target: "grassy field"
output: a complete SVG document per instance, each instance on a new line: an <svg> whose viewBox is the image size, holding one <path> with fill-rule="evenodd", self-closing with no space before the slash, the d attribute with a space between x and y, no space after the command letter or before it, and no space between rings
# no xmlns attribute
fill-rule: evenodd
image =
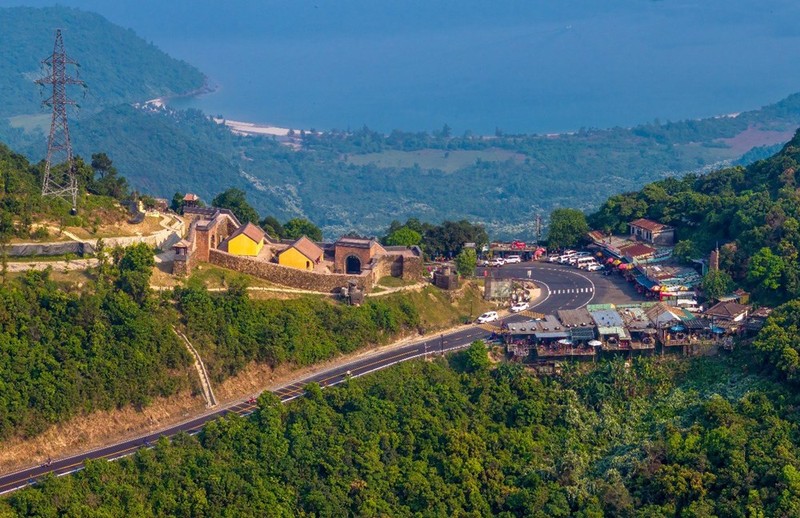
<svg viewBox="0 0 800 518"><path fill-rule="evenodd" d="M417 281L411 280L404 280L401 278L389 276L385 276L376 281L379 286L390 288L394 288L406 286L413 285L417 283Z"/></svg>
<svg viewBox="0 0 800 518"><path fill-rule="evenodd" d="M423 169L439 169L447 173L472 165L478 160L490 162L499 162L510 160L521 162L525 159L524 155L508 150L499 149L477 150L464 150L446 151L434 149L416 151L403 151L389 150L379 153L373 153L361 155L348 155L347 162L358 165L374 164L380 167L396 167L401 168L412 167L416 164Z"/></svg>
<svg viewBox="0 0 800 518"><path fill-rule="evenodd" d="M483 288L474 282L467 282L458 290L450 292L431 286L418 291L405 292L387 295L386 297L403 297L410 301L419 312L422 327L428 332L439 329L445 329L457 324L472 320L487 310L496 309L494 304L483 300Z"/></svg>

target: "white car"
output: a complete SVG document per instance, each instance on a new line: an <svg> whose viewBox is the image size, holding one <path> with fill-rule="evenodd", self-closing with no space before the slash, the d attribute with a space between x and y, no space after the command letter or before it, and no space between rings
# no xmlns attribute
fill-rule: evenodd
<svg viewBox="0 0 800 518"><path fill-rule="evenodd" d="M596 271L604 269L604 266L600 264L597 263L591 264L585 268L588 271Z"/></svg>
<svg viewBox="0 0 800 518"><path fill-rule="evenodd" d="M498 266L496 267L502 266L505 264L505 260L502 258L498 257L493 259L489 262L489 266Z"/></svg>
<svg viewBox="0 0 800 518"><path fill-rule="evenodd" d="M592 254L589 252L578 252L568 258L566 262L567 262L572 265L575 265L578 261L578 260L582 258L591 257Z"/></svg>
<svg viewBox="0 0 800 518"><path fill-rule="evenodd" d="M516 303L510 307L510 312L515 313L516 313L527 310L529 308L529 304L526 302L518 302Z"/></svg>
<svg viewBox="0 0 800 518"><path fill-rule="evenodd" d="M505 264L510 264L521 263L521 257L518 255L509 255L509 256L505 258Z"/></svg>
<svg viewBox="0 0 800 518"><path fill-rule="evenodd" d="M479 316L476 321L479 324L487 323L490 322L497 321L499 317L497 311L489 311Z"/></svg>

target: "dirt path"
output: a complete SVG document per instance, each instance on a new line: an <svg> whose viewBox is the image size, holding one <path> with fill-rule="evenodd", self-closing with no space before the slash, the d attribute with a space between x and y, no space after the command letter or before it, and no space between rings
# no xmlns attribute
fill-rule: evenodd
<svg viewBox="0 0 800 518"><path fill-rule="evenodd" d="M182 341L194 359L194 365L198 375L206 402L206 406L210 408L217 406L217 401L213 391L209 375L204 363L200 355L185 335L185 334L179 331L173 326L172 328L175 333Z"/></svg>

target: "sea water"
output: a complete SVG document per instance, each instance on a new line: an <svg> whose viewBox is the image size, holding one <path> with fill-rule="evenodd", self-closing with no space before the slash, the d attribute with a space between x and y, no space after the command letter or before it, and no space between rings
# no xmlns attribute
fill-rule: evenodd
<svg viewBox="0 0 800 518"><path fill-rule="evenodd" d="M631 126L640 123L712 116L754 109L800 90L800 3L790 0L492 0L336 0L229 1L195 0L108 2L97 0L61 1L101 13L115 23L131 28L163 50L200 68L219 89L213 94L174 103L231 119L303 129L345 129L366 126L379 130L437 130L447 123L455 133L545 133L570 131L585 127ZM37 0L18 2L0 1L0 5L45 3Z"/></svg>

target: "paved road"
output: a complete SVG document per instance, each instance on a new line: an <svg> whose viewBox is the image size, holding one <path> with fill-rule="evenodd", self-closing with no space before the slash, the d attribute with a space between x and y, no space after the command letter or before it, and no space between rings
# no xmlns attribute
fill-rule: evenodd
<svg viewBox="0 0 800 518"><path fill-rule="evenodd" d="M535 311L547 314L552 313L559 309L572 309L582 307L591 303L621 303L644 300L619 274L605 276L598 272L589 272L566 265L546 262L527 262L495 268L478 268L476 274L481 277L487 269L489 275L500 278L530 279L542 288L543 297Z"/></svg>
<svg viewBox="0 0 800 518"><path fill-rule="evenodd" d="M349 376L358 377L409 360L427 355L441 354L466 347L474 340L488 338L492 326L465 325L462 329L443 335L433 340L421 340L407 345L382 352L366 355L335 367L310 375L276 390L275 393L284 403L300 397L306 384L314 382L325 388L341 383ZM594 275L559 265L551 265L547 263L524 263L492 269L492 274L506 278L529 278L527 272L531 271L530 278L542 286L542 294L532 302L532 310L543 313L551 313L558 309L577 308L594 301L604 301L606 295L622 296L617 282L601 275ZM38 477L51 472L57 475L67 474L81 469L86 459L114 459L129 455L162 437L170 437L180 432L193 433L198 431L209 421L232 412L244 415L251 413L257 405L245 401L212 411L187 421L150 434L66 458L55 460L48 466L39 466L0 476L0 494L13 491L34 482ZM503 322L525 321L529 316L520 314L506 317Z"/></svg>

